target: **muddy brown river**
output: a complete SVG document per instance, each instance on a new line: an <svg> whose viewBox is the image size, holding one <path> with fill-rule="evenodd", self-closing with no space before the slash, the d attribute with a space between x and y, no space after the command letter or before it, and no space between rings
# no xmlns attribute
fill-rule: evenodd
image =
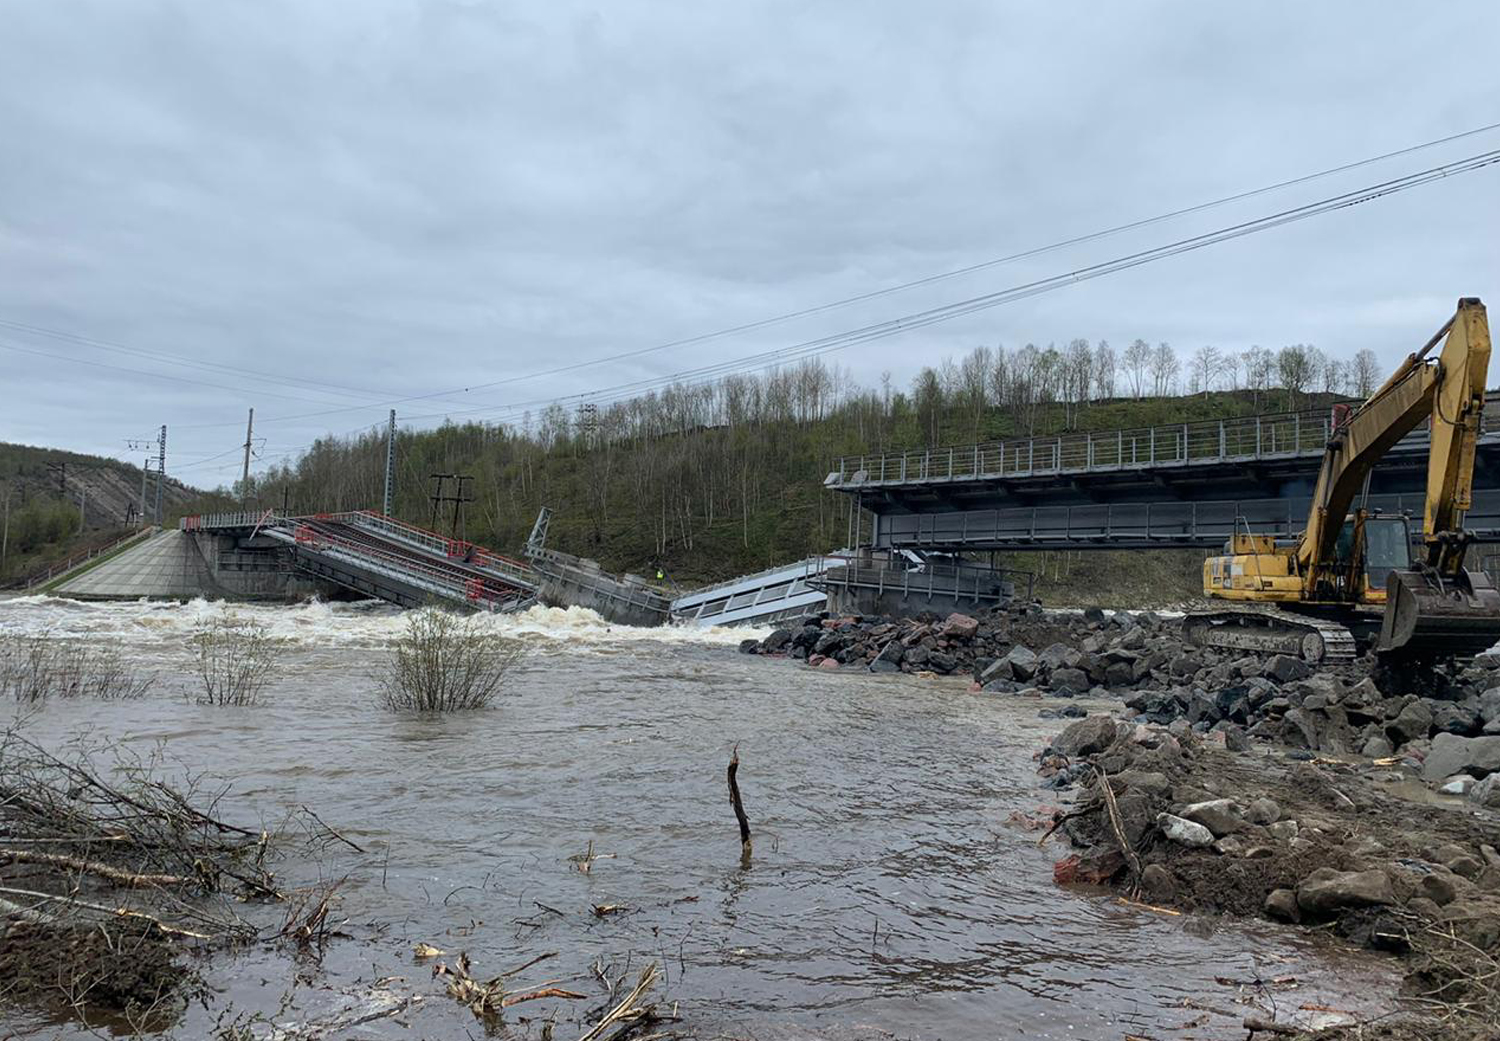
<svg viewBox="0 0 1500 1041"><path fill-rule="evenodd" d="M1038 702L969 694L960 681L823 672L733 653L744 632L612 629L585 612L541 609L491 623L525 642L529 652L494 708L435 719L394 714L375 706L371 676L401 625L399 612L377 604L242 608L289 641L265 703L244 709L195 705L188 637L196 620L221 608L206 603L91 605L27 598L0 602L0 630L119 643L137 664L157 674L152 693L137 702L52 701L23 724L32 737L54 748L92 729L231 784L222 814L243 822L271 821L304 804L369 852L283 867L293 883L348 873L339 908L348 938L334 941L319 962L262 950L205 962L209 1007L190 1007L174 1036L206 1038L225 1008L263 1012L286 1026L371 1001L370 992L423 997L400 1021L376 1020L337 1037L482 1037L481 1026L411 956L417 941L468 953L480 978L552 951L559 956L516 979L517 986L562 978L590 999L520 1005L506 1016L545 1018L551 1005L574 1017L603 1003L593 964L612 975L657 961L686 1026L700 1037L1100 1038L1240 1037L1246 990L1215 980L1296 979L1273 990L1282 1015L1305 1004L1370 1012L1395 992L1395 963L1352 954L1274 926L1168 915L1052 884L1051 865L1064 851L1007 822L1052 800L1036 786L1032 754L1060 724L1037 718ZM753 860L744 868L723 775L737 743L745 805L755 830ZM75 1036L79 1028L3 1010L0 1025L28 1037ZM585 874L568 859L590 845L599 858ZM578 1036L576 1024L558 1023L557 1038ZM594 905L626 907L600 919Z"/></svg>

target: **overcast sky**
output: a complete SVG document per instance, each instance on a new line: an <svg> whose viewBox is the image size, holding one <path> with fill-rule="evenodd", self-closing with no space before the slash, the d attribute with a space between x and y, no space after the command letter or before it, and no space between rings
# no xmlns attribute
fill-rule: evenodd
<svg viewBox="0 0 1500 1041"><path fill-rule="evenodd" d="M169 471L203 486L235 479L247 407L254 406L267 463L322 434L383 422L389 406L423 426L447 409L465 418L510 418L509 406L580 394L745 356L1070 270L1500 146L1500 130L1218 209L780 325L537 379L513 377L701 334L901 283L1500 121L1500 64L1486 57L1500 35L1500 4L896 3L485 2L466 0L0 0L0 439L125 456L125 441L169 424ZM1311 342L1336 355L1372 347L1386 366L1423 342L1464 294L1500 298L1500 166L831 356L868 385L983 344L1142 338L1191 349Z"/></svg>

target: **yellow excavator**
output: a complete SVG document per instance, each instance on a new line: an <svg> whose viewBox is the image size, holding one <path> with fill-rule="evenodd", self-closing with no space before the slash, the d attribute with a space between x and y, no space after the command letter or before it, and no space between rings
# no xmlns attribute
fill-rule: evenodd
<svg viewBox="0 0 1500 1041"><path fill-rule="evenodd" d="M1236 531L1222 555L1204 561L1203 590L1210 599L1239 602L1219 609L1189 612L1182 632L1188 644L1299 656L1311 662L1343 662L1371 644L1384 659L1415 662L1472 656L1500 642L1500 596L1485 574L1464 568L1465 551L1473 536L1462 527L1471 502L1476 445L1480 430L1491 344L1485 308L1478 298L1462 298L1450 320L1363 403L1340 418L1326 447L1305 529L1292 545L1278 546L1271 536ZM1355 505L1373 469L1398 441L1430 418L1431 430L1423 524L1415 555L1407 517L1375 514Z"/></svg>

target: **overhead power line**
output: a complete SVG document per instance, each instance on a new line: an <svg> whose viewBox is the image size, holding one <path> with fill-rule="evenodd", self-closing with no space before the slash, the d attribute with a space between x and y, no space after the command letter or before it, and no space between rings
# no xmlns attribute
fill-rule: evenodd
<svg viewBox="0 0 1500 1041"><path fill-rule="evenodd" d="M1211 246L1362 204L1425 185L1500 164L1500 148L1364 187L1208 232L945 305L780 348L661 376L623 383L564 396L405 417L405 421L483 414L495 419L539 406L585 400L604 406L660 387L709 382L731 374L764 370L922 328ZM355 432L372 428L362 425Z"/></svg>
<svg viewBox="0 0 1500 1041"><path fill-rule="evenodd" d="M565 396L448 412L407 416L411 420L477 414L509 414L541 404L566 403L578 400L599 401L601 395L620 391L631 397L648 389L702 377L716 378L749 368L767 367L828 353L921 328L1210 246L1361 204L1500 163L1500 148L1452 162L1184 239L938 307L791 345L697 368Z"/></svg>
<svg viewBox="0 0 1500 1041"><path fill-rule="evenodd" d="M1096 241L1231 204L1433 148L1500 129L1500 121L1472 129L1211 200L958 268L826 303L659 344L444 391L399 399L389 404L401 404L466 393L635 358L675 348L695 345L741 333L755 331L1023 260L1030 259L1074 246Z"/></svg>
<svg viewBox="0 0 1500 1041"><path fill-rule="evenodd" d="M468 392L577 370L595 365L630 359L673 348L693 345L744 332L757 330L967 275L999 266L1044 255L1072 246L1099 240L1248 199L1450 143L1500 128L1499 122L1477 128L1212 200L969 265L826 303L710 332L616 354L508 377L463 389Z"/></svg>
<svg viewBox="0 0 1500 1041"><path fill-rule="evenodd" d="M1140 219L848 297L675 340L460 387L264 419L263 423L283 422L356 412L371 407L387 407L419 401L442 401L453 396L625 360L767 328L873 300L1140 229L1427 150L1500 129L1500 121L1478 127ZM163 363L226 371L263 381L349 397L352 393L378 397L385 392L282 374L270 374L201 359L188 359L105 340L0 318L0 327L67 340L87 346L133 354ZM178 430L236 427L236 423L181 424ZM243 393L244 388L182 380L200 385ZM84 364L134 373L139 370L80 361ZM473 411L510 408L504 405L467 406ZM268 395L314 403L311 399L272 394ZM25 352L63 358L32 349Z"/></svg>

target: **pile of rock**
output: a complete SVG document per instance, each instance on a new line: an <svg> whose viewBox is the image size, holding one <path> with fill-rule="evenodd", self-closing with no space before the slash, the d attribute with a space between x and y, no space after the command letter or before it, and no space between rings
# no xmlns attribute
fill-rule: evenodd
<svg viewBox="0 0 1500 1041"><path fill-rule="evenodd" d="M1484 916L1500 922L1500 852L1490 843L1426 841L1414 834L1412 850L1388 847L1393 832L1416 831L1347 780L1334 781L1317 766L1298 762L1280 781L1279 792L1296 792L1301 800L1294 813L1264 790L1235 790L1241 778L1224 779L1227 763L1215 763L1211 746L1189 734L1180 739L1166 728L1122 722L1094 715L1065 728L1041 757L1043 775L1072 776L1082 787L1077 808L1061 817L1061 829L1081 852L1058 862L1053 872L1059 881L1130 881L1147 901L1238 913L1262 913L1285 921L1330 920L1351 911L1402 905L1428 919L1443 920L1449 904L1471 915L1482 901ZM1385 831L1360 829L1352 822L1374 818ZM1251 775L1264 778L1262 766Z"/></svg>
<svg viewBox="0 0 1500 1041"><path fill-rule="evenodd" d="M928 613L907 618L869 618L823 614L807 616L796 625L775 630L763 640L746 640L739 646L743 653L786 656L818 667L856 666L872 671L971 675L993 692L1030 689L1067 694L1113 685L1128 687L1162 672L1181 647L1174 629L1150 611L1134 615L1092 609L1084 613L1043 612L1031 607L998 609L982 617L956 613L942 617Z"/></svg>
<svg viewBox="0 0 1500 1041"><path fill-rule="evenodd" d="M1231 666L1239 675L1230 685L1206 687L1200 684L1137 692L1124 701L1138 723L1169 723L1177 732L1222 733L1232 749L1251 736L1285 746L1338 755L1358 754L1374 759L1397 757L1422 766L1422 776L1448 794L1467 795L1481 805L1500 807L1500 764L1500 685L1474 694L1474 686L1450 686L1448 699L1382 692L1365 664L1314 673L1302 661L1276 659L1263 663L1250 658ZM1478 683L1500 679L1486 669L1480 669ZM1271 676L1298 676L1279 685Z"/></svg>

